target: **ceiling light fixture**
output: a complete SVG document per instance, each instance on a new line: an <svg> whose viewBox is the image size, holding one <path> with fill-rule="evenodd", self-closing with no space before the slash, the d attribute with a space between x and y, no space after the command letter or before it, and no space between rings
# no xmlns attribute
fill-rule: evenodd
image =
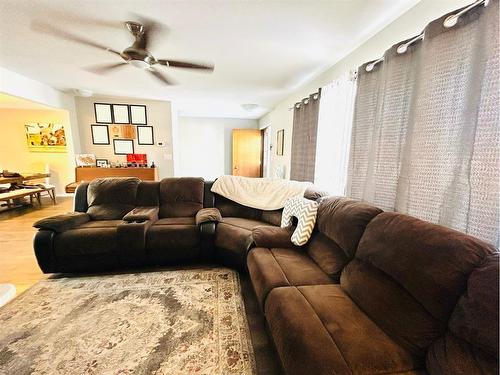
<svg viewBox="0 0 500 375"><path fill-rule="evenodd" d="M258 104L252 103L244 103L246 104L242 104L241 106L244 110L249 111L249 112L254 110L258 108L259 106Z"/></svg>
<svg viewBox="0 0 500 375"><path fill-rule="evenodd" d="M83 97L91 97L93 95L93 91L86 89L75 89L73 90L75 94L75 95Z"/></svg>

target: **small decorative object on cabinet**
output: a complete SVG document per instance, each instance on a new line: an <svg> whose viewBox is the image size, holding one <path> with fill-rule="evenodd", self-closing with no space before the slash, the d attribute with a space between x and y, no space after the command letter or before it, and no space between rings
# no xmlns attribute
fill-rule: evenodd
<svg viewBox="0 0 500 375"><path fill-rule="evenodd" d="M108 125L98 125L93 124L91 127L92 140L93 144L98 145L109 145L110 143L109 136L109 132Z"/></svg>
<svg viewBox="0 0 500 375"><path fill-rule="evenodd" d="M153 127L151 126L137 126L137 134L138 144L141 145L154 145L154 138Z"/></svg>
<svg viewBox="0 0 500 375"><path fill-rule="evenodd" d="M96 163L97 167L106 168L107 168L109 164L108 165L108 160L106 159L96 159Z"/></svg>
<svg viewBox="0 0 500 375"><path fill-rule="evenodd" d="M88 167L95 166L96 164L96 156L93 154L76 154L75 157L77 167Z"/></svg>
<svg viewBox="0 0 500 375"><path fill-rule="evenodd" d="M111 104L101 103L94 103L95 117L97 123L104 123L109 124L113 123L112 113L112 109Z"/></svg>

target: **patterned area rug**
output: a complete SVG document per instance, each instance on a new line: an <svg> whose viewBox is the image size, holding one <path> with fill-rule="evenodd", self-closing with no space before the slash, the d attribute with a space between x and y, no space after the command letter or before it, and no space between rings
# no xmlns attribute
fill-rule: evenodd
<svg viewBox="0 0 500 375"><path fill-rule="evenodd" d="M0 310L0 374L246 374L255 374L255 362L237 272L223 268L214 268L155 272L121 275L52 279L40 282Z"/></svg>

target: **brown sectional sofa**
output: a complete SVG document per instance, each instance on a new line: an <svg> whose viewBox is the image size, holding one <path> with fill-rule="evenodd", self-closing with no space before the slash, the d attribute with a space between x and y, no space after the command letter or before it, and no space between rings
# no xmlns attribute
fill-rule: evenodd
<svg viewBox="0 0 500 375"><path fill-rule="evenodd" d="M262 225L269 226L281 224L281 210L265 212L241 205L211 192L212 182L206 182L201 178L166 178L158 182L142 181L136 178L98 179L88 183L81 183L76 190L74 213L42 220L34 224L39 229L34 240L35 255L43 272L85 272L132 267L214 261L240 269L246 269L246 254L252 243L252 229ZM311 190L308 194L311 200L320 197L320 193Z"/></svg>
<svg viewBox="0 0 500 375"><path fill-rule="evenodd" d="M397 213L384 213L373 207L343 198L327 198L320 203L317 230L305 248L255 247L248 255L248 267L251 279L265 315L269 330L286 374L498 374L498 252L492 246L464 234ZM257 246L276 241L276 235L261 228L254 230Z"/></svg>
<svg viewBox="0 0 500 375"><path fill-rule="evenodd" d="M312 191L307 193L308 199L318 199L319 205L316 227L310 240L304 247L294 246L289 239L294 228L279 228L281 211L261 211L240 205L210 192L211 183L198 178L173 178L155 182L144 182L134 179L96 181L80 185L75 194L75 212L35 223L40 228L34 239L35 253L43 272L84 272L107 268L214 261L248 272L285 373L296 374L498 374L498 332L499 254L497 249L473 237L401 214L384 212L368 204L347 198L327 197Z"/></svg>

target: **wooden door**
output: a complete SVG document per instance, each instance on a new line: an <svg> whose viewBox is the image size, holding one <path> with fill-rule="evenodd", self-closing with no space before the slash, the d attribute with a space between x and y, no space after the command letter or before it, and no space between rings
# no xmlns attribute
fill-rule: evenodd
<svg viewBox="0 0 500 375"><path fill-rule="evenodd" d="M257 177L261 177L261 165L262 149L261 132L257 129L233 129L232 134L232 174L236 176Z"/></svg>

